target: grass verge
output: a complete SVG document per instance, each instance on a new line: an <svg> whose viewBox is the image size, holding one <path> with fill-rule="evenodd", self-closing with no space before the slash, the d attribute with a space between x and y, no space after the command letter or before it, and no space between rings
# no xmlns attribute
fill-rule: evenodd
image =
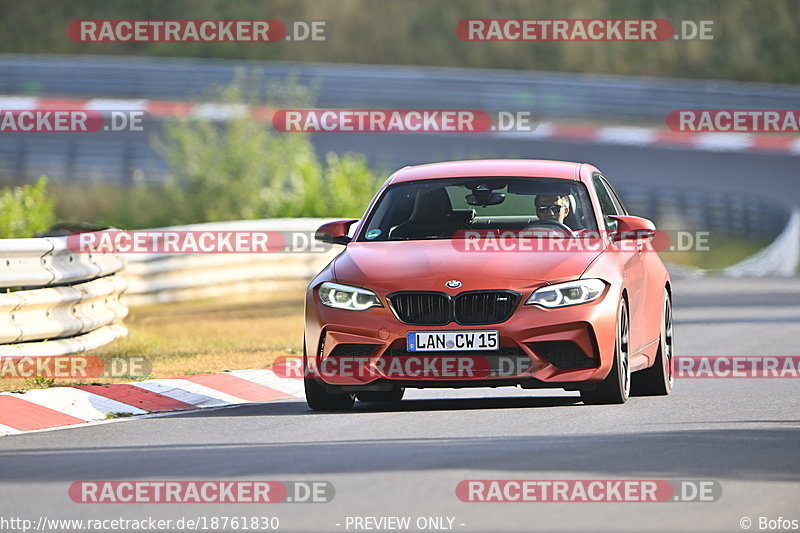
<svg viewBox="0 0 800 533"><path fill-rule="evenodd" d="M263 294L234 299L220 299L153 305L133 308L125 322L129 330L129 336L89 353L105 360L115 357L140 356L148 358L152 366L150 374L140 379L154 379L249 368L267 368L279 356L302 354L303 310L304 294L294 289L283 294ZM0 390L17 392L37 388L135 381L134 376L111 378L94 378L90 380L42 379L0 379Z"/></svg>
<svg viewBox="0 0 800 533"><path fill-rule="evenodd" d="M715 271L721 270L744 260L758 252L768 245L770 241L749 241L722 237L724 238L712 238L708 244L708 250L702 251L666 251L660 253L662 260L666 263Z"/></svg>

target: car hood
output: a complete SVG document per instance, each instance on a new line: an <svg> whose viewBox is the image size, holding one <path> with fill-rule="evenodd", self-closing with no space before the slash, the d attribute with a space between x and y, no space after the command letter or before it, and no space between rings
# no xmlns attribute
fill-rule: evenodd
<svg viewBox="0 0 800 533"><path fill-rule="evenodd" d="M459 280L462 284L459 290L500 289L520 289L537 287L547 283L578 278L602 251L468 251L458 249L450 239L386 242L351 242L335 260L333 268L336 281L389 292L396 290L426 290L447 291L445 283L450 280Z"/></svg>

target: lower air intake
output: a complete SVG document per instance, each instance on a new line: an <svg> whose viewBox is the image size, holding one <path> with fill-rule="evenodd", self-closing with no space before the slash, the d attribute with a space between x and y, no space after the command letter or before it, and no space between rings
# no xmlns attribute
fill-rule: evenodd
<svg viewBox="0 0 800 533"><path fill-rule="evenodd" d="M366 357L370 356L375 352L377 345L371 344L349 343L344 343L336 345L329 356L334 357Z"/></svg>
<svg viewBox="0 0 800 533"><path fill-rule="evenodd" d="M569 341L544 341L533 343L532 345L534 352L559 369L574 369L593 368L597 366L598 360L594 358L587 357L583 351L575 342Z"/></svg>

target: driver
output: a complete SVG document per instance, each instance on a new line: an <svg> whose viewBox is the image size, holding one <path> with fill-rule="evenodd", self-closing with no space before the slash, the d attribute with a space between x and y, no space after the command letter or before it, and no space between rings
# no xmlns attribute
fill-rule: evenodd
<svg viewBox="0 0 800 533"><path fill-rule="evenodd" d="M549 195L538 195L535 200L536 212L539 220L546 220L555 221L564 224L564 221L570 210L569 206L570 204L567 196Z"/></svg>

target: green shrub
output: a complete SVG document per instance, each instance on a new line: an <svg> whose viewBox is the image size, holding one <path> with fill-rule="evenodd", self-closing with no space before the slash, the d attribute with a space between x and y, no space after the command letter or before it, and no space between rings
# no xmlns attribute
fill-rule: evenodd
<svg viewBox="0 0 800 533"><path fill-rule="evenodd" d="M245 112L223 124L187 117L170 120L165 127L166 137L157 141L156 148L166 160L171 172L171 177L163 190L168 199L169 223L176 224L229 220L283 217L360 217L381 181L361 156L328 154L324 162L319 160L306 133L276 133L270 125ZM221 92L223 104L245 107L254 103L241 80ZM298 108L308 101L308 92L290 83L274 91L290 97L282 105Z"/></svg>
<svg viewBox="0 0 800 533"><path fill-rule="evenodd" d="M47 191L47 177L41 176L35 184L9 188L0 189L0 238L21 238L34 237L36 233L45 232L55 223L54 203Z"/></svg>
<svg viewBox="0 0 800 533"><path fill-rule="evenodd" d="M317 216L336 216L357 218L363 214L368 204L374 195L382 180L370 169L364 156L351 154L338 155L334 153L328 153L324 173L324 193L320 202L318 197L313 199L321 210Z"/></svg>

